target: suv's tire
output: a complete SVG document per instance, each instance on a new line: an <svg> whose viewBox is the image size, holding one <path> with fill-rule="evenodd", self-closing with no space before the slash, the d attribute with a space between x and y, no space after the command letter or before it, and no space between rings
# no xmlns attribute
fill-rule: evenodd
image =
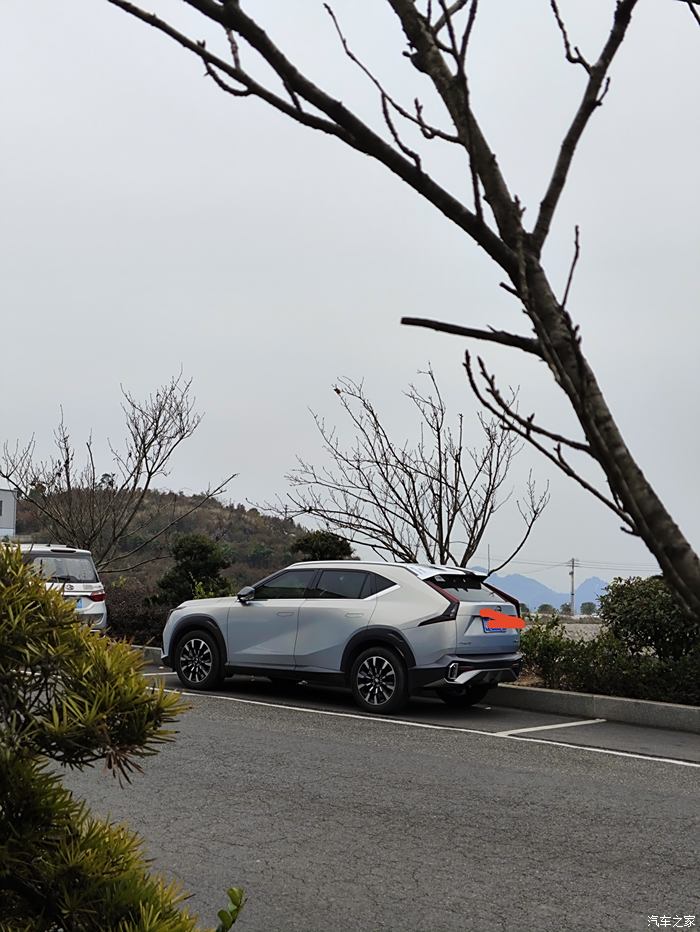
<svg viewBox="0 0 700 932"><path fill-rule="evenodd" d="M222 681L221 666L221 652L214 638L208 631L198 629L187 632L178 642L175 653L175 670L181 682L186 688L194 690L207 690L215 688Z"/></svg>
<svg viewBox="0 0 700 932"><path fill-rule="evenodd" d="M446 687L440 688L435 691L441 700L450 706L465 708L475 704L481 701L492 687L491 685L464 685L466 686Z"/></svg>
<svg viewBox="0 0 700 932"><path fill-rule="evenodd" d="M399 711L406 705L409 694L406 666L398 653L389 647L378 646L369 648L361 652L355 659L351 669L350 684L355 701L360 708L371 713L387 714Z"/></svg>

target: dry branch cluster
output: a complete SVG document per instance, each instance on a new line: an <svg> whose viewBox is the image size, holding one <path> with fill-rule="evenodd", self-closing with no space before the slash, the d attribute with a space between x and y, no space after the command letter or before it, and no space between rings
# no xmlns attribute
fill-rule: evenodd
<svg viewBox="0 0 700 932"><path fill-rule="evenodd" d="M336 431L315 415L329 465L320 468L300 458L296 469L287 476L291 489L286 498L266 507L283 517L313 516L326 527L346 532L354 542L369 546L378 556L403 561L466 566L480 546L488 525L496 512L510 499L512 492L504 489L510 468L522 445L514 434L504 431L497 421L478 416L483 445L467 447L461 414L452 426L448 421L447 408L432 370L425 372L430 387L425 393L412 384L405 394L415 409L421 433L416 444L395 442L361 383L344 379L334 388L355 434L354 444L345 448ZM548 490L538 493L531 475L517 507L524 524L522 535L504 565L520 551L549 499Z"/></svg>

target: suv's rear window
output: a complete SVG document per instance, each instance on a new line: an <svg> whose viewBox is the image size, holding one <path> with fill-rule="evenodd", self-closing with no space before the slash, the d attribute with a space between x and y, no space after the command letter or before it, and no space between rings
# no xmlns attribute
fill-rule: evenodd
<svg viewBox="0 0 700 932"><path fill-rule="evenodd" d="M483 594L483 590L481 585L481 581L478 577L467 574L439 574L425 580L434 584L464 602L475 601L479 601Z"/></svg>
<svg viewBox="0 0 700 932"><path fill-rule="evenodd" d="M51 582L80 583L97 583L99 580L91 557L85 554L55 553L38 553L30 552L25 558L25 562L32 566L42 577Z"/></svg>

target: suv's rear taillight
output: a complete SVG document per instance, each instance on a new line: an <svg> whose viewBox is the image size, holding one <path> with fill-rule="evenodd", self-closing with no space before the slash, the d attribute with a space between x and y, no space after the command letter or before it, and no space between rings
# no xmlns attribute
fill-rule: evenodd
<svg viewBox="0 0 700 932"><path fill-rule="evenodd" d="M106 596L104 590L100 591L95 591L89 594L90 600L94 602L105 601Z"/></svg>
<svg viewBox="0 0 700 932"><path fill-rule="evenodd" d="M460 600L428 579L423 581L436 591L448 601L448 605L444 612L440 615L420 622L419 626L422 626L439 622L456 619L460 604Z"/></svg>

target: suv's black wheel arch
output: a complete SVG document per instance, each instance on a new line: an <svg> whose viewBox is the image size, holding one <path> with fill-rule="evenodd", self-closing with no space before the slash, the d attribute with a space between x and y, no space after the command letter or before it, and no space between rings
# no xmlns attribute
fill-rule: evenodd
<svg viewBox="0 0 700 932"><path fill-rule="evenodd" d="M375 646L383 646L392 648L399 653L407 668L414 667L416 663L414 654L406 640L399 632L391 628L378 626L376 627L370 626L355 633L348 642L342 655L341 668L346 677L349 677L354 661L361 652L368 648Z"/></svg>
<svg viewBox="0 0 700 932"><path fill-rule="evenodd" d="M219 674L223 678L227 659L227 651L225 642L222 632L216 623L210 616L197 614L187 616L179 622L171 637L169 656L170 665L174 667L174 660L179 643L186 634L193 630L204 630L214 638L219 650L220 664Z"/></svg>

